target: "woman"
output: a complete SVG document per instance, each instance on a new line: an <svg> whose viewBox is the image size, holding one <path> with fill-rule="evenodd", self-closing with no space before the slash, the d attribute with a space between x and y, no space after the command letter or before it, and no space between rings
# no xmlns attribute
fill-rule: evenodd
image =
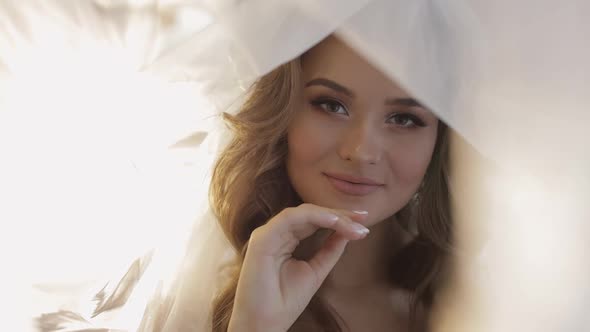
<svg viewBox="0 0 590 332"><path fill-rule="evenodd" d="M160 67L214 88L211 100L233 99L233 87L285 62L334 30L428 104L457 131L501 167L502 171L464 171L471 163L454 158L460 185L453 183L453 192L460 202L453 219L453 245L477 242L468 230L482 224L492 236L484 250L485 265L495 278L479 278L461 256L459 289L435 327L450 331L585 331L590 324L583 309L588 307L588 232L588 134L588 30L588 1L575 0L557 9L552 2L514 1L238 1L198 1L214 18L213 28L187 43ZM423 328L436 299L450 239L444 125L433 123L419 105L337 41L330 40L259 80L241 114L229 119L237 136L218 164L212 194L217 217L237 250L243 253L236 274L216 302L214 318L216 330L335 330L347 326L353 330L398 329L413 321L416 329ZM1 220L11 220L5 233L6 306L11 308L10 320L27 320L28 301L17 301L29 292L29 267L41 261L52 273L30 273L41 282L62 266L99 256L101 262L126 256L145 233L144 227L163 219L159 234L172 238L175 213L140 220L139 227L128 227L128 213L113 221L109 212L134 195L122 195L113 207L94 196L113 175L109 166L105 174L100 151L121 151L126 165L132 145L142 152L154 149L153 133L163 131L160 123L137 131L137 125L157 113L170 124L172 104L146 109L124 97L157 95L126 75L147 64L135 65L130 58L153 58L136 38L147 25L137 10L152 17L154 6L128 5L130 15L120 15L122 6L102 25L108 11L91 1L69 3L45 1L2 1L1 66L3 168ZM69 330L201 331L205 328L176 328L183 319L205 323L183 309L204 310L209 307L186 305L159 287L173 269L174 254L164 245L157 260L148 255L136 261L119 283L101 284L89 310L59 311L40 318L40 330ZM205 231L200 233L199 246L185 260L201 267L218 252ZM105 39L134 48L121 69L112 48L104 53ZM83 158L84 173L100 182L95 187L75 176ZM212 288L208 278L184 279L195 288ZM52 158L49 166L36 153L23 160L23 151L42 151ZM59 241L74 250L59 258L54 248ZM353 221L371 229L369 236L353 232ZM82 146L90 159L102 161L87 171L88 159L79 157ZM210 302L180 288L176 296ZM44 289L50 294L61 293L62 281ZM478 188L479 196L461 190L461 183ZM153 215L151 204L137 204L145 215ZM413 237L404 232L416 222L418 233ZM115 179L112 189L125 193L122 182ZM149 194L176 192L154 189L148 180ZM88 196L95 205L75 204ZM94 242L97 256L85 254ZM156 294L145 311L145 304L153 289ZM89 230L106 229L104 238ZM123 243L122 250L113 250L112 242ZM4 330L24 331L13 327L3 322ZM94 94L78 93L86 85ZM62 220L70 215L73 228ZM135 321L145 318L139 330Z"/></svg>
<svg viewBox="0 0 590 332"><path fill-rule="evenodd" d="M248 99L236 116L225 116L235 135L215 166L210 192L213 209L220 224L235 250L241 253L233 277L214 303L213 331L310 331L314 330L339 331L346 327L353 331L424 330L450 240L449 194L447 187L447 148L446 127L428 110L337 38L329 37L300 57L264 76L253 86ZM417 226L417 236L412 236L408 231L413 221Z"/></svg>

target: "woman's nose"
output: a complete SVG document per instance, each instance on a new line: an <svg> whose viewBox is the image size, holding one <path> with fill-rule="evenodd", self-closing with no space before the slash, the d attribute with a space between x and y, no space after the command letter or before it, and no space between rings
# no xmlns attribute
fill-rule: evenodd
<svg viewBox="0 0 590 332"><path fill-rule="evenodd" d="M382 155L382 149L378 135L378 129L373 127L368 123L359 123L348 127L343 135L339 149L339 154L341 158L345 160L363 164L369 164L373 165L378 163L381 159Z"/></svg>

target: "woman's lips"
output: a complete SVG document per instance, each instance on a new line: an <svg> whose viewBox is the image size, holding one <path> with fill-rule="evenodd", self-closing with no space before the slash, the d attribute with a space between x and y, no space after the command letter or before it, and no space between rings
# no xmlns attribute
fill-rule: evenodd
<svg viewBox="0 0 590 332"><path fill-rule="evenodd" d="M363 196L368 195L374 192L384 185L382 185L375 181L367 179L357 178L349 176L328 174L329 173L324 173L324 174L328 180L335 189L340 192L348 195L359 196ZM351 183L350 179L354 179L356 181ZM343 179L346 178L347 180Z"/></svg>

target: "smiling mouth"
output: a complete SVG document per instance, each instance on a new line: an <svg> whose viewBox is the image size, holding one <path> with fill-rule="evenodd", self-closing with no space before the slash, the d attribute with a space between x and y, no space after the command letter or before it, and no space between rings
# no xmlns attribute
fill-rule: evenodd
<svg viewBox="0 0 590 332"><path fill-rule="evenodd" d="M360 182L353 182L349 180L342 179L342 177L337 177L330 174L323 173L334 189L338 190L337 191L346 195L357 196L363 196L368 195L380 189L384 185L370 180L354 180Z"/></svg>

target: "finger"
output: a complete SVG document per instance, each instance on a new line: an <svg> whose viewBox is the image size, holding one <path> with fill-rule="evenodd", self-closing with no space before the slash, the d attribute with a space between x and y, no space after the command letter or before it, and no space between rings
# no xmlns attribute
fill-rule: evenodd
<svg viewBox="0 0 590 332"><path fill-rule="evenodd" d="M297 240L302 240L312 235L320 228L330 229L351 240L362 238L368 234L369 230L361 224L353 220L351 217L355 217L358 220L363 220L364 216L358 215L358 217L350 211L334 210L312 205L298 207L294 212L299 214L300 218L289 223L285 223L289 231L294 235Z"/></svg>
<svg viewBox="0 0 590 332"><path fill-rule="evenodd" d="M344 215L348 217L352 220L359 223L363 224L367 219L368 215L368 212L363 210L351 210L335 209L332 211L334 211L339 214Z"/></svg>
<svg viewBox="0 0 590 332"><path fill-rule="evenodd" d="M349 241L349 240L337 233L333 233L326 241L323 246L308 262L308 263L314 271L318 281L318 287L322 283L338 261L342 255Z"/></svg>
<svg viewBox="0 0 590 332"><path fill-rule="evenodd" d="M345 211L333 210L309 204L303 204L295 208L289 208L284 210L278 215L266 224L255 230L250 239L250 247L255 246L265 252L279 254L289 253L294 250L300 241L310 236L320 228L331 229L350 240L354 240L363 238L370 232L367 228L351 219L348 215L354 214L350 211Z"/></svg>

